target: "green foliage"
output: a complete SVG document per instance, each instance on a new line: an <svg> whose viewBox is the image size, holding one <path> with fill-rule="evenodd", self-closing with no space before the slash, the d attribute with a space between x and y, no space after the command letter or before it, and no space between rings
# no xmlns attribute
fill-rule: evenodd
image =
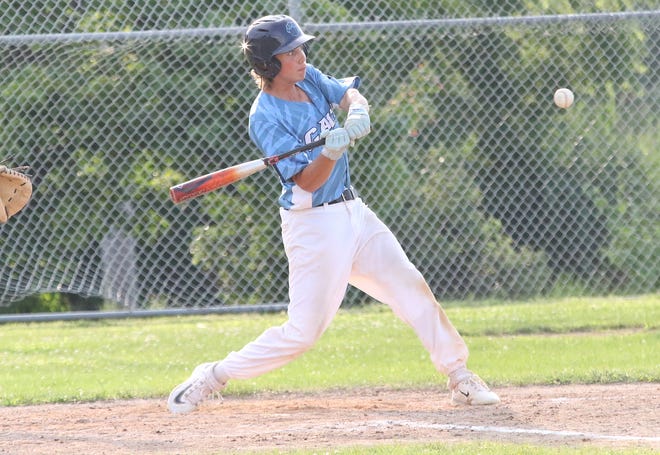
<svg viewBox="0 0 660 455"><path fill-rule="evenodd" d="M16 301L5 307L0 307L0 314L18 314L41 313L63 312L76 311L93 311L101 309L103 305L103 299L96 297L86 297L75 294L63 293L44 293L37 295L32 295L20 300Z"/></svg>
<svg viewBox="0 0 660 455"><path fill-rule="evenodd" d="M484 30L473 35L419 39L418 46L433 45L438 50L432 59L406 71L388 103L385 128L408 133L389 147L397 157L404 157L406 169L402 173L417 190L404 192L408 206L394 206L384 217L394 226L441 297L542 294L552 289L560 275L584 283L584 293L632 289L643 283L657 288L658 267L652 263L641 273L626 261L656 253L657 247L645 241L637 244L648 251L628 250L636 240L626 231L629 225L640 226L642 239L652 239L657 230L654 213L623 213L621 205L640 197L653 197L644 190L655 186L649 181L658 165L640 168L640 159L623 145L640 140L621 131L621 100L634 100L643 106L653 98L638 82L647 67L643 33L632 26L611 36L598 29L585 26L584 35L567 36L559 30L546 30L546 39L530 39L533 29ZM582 96L590 98L569 111L560 113L548 100L538 97L538 93L552 94L557 86L575 84ZM497 286L511 278L525 276L530 268L535 271L528 282L509 290ZM657 115L645 116L643 107L639 111L643 131L655 130L647 122L657 122ZM429 217L442 215L443 220L436 231L417 228L429 225ZM501 226L499 233L488 227L494 217ZM466 250L465 235L476 240ZM603 58L593 62L594 48ZM431 232L422 239L415 232ZM565 140L567 134L578 139L574 142ZM596 117L589 113L594 109L602 114ZM501 252L511 250L503 261ZM493 263L484 267L484 257ZM487 275L500 277L492 281Z"/></svg>
<svg viewBox="0 0 660 455"><path fill-rule="evenodd" d="M239 183L235 192L210 194L202 202L211 218L220 221L196 228L190 245L193 263L204 269L217 274L217 283L227 304L238 304L286 301L288 293L288 268L286 258L282 247L279 226L279 215L274 204L272 210L257 210L254 204L250 203L255 197L256 187L272 185L273 175L266 173L254 177L251 183ZM279 292L268 292L273 283L280 283ZM273 186L273 199L277 198L277 190ZM250 280L250 276L258 276L259 280ZM222 267L217 268L218 261L222 263Z"/></svg>
<svg viewBox="0 0 660 455"><path fill-rule="evenodd" d="M4 3L5 8L15 10L19 17L47 18L47 21L29 21L11 22L11 15L1 15L5 22L0 24L11 33L24 34L51 33L55 30L60 33L93 32L107 32L135 30L158 30L186 28L195 26L204 27L246 25L259 16L287 10L288 4L285 0L268 0L257 2L234 2L207 0L178 0L165 2L153 0L140 1L137 9L136 3L116 0L89 0L82 3L69 3L49 0L13 1Z"/></svg>
<svg viewBox="0 0 660 455"><path fill-rule="evenodd" d="M360 75L371 104L375 132L357 145L351 159L359 190L393 230L440 298L515 298L554 292L560 280L567 280L584 294L658 289L658 213L645 207L660 194L655 133L658 129L658 39L632 23L615 29L591 22L576 24L577 32L568 34L559 26L549 26L541 36L535 27L479 27L465 31L428 29L393 40L386 31L374 30L358 34L326 31L312 44L311 63L336 76ZM245 130L231 119L248 117L249 101L256 94L235 40L214 40L212 47L176 39L152 42L148 50L131 41L62 43L73 85L59 77L58 56L35 44L10 46L2 55L0 150L29 150L29 160L39 164L35 178L49 207L36 202L29 208L43 220L42 234L34 234L45 264L57 263L57 257L87 257L90 264L99 264L98 244L117 235L132 242L143 266L135 272L140 283L167 283L169 295L156 295L147 288L137 299L145 305L176 304L177 296L193 294L203 285L193 279L203 271L203 283L221 303L237 304L286 300L286 260L280 245L277 211L257 211L247 201L266 186L276 200L276 179L270 172L183 207L173 207L163 195L167 187L200 173L240 162L253 147ZM62 33L183 28L187 26L244 26L259 15L288 11L288 2L146 1L139 9L131 2L94 0L82 6L53 1L9 2L8 7L53 21L45 25ZM557 2L474 2L417 0L408 5L421 18L467 11L474 16L564 14L652 7L654 3L621 0ZM357 2L316 0L304 3L305 20L316 22L359 20L366 9ZM555 110L548 98L558 85L579 86L576 105L566 112ZM369 2L383 21L400 19L402 4L387 0ZM390 64L392 55L409 55L419 48L430 49L429 57L398 66ZM4 31L27 34L42 32L40 23L2 23ZM86 229L60 233L63 216L86 223ZM633 112L636 130L622 130L622 112ZM109 182L105 195L91 189L98 179ZM171 257L186 258L186 266L172 270ZM118 229L113 220L128 221L129 228ZM281 283L275 294L265 283ZM397 188L387 200L382 189ZM66 191L75 180L78 193ZM41 308L54 308L45 297ZM249 279L256 272L264 281Z"/></svg>

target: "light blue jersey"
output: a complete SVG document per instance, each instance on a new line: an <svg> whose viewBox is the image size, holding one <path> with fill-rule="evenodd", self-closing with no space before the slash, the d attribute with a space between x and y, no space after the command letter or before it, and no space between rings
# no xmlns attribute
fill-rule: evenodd
<svg viewBox="0 0 660 455"><path fill-rule="evenodd" d="M306 93L312 103L287 101L262 92L257 97L252 106L249 119L249 136L265 156L273 156L318 140L322 132L340 127L333 111L349 88L358 88L360 81L358 77L338 79L325 75L311 65L307 64L305 79L296 85ZM314 207L338 198L344 189L350 187L350 178L347 152L337 161L331 174L325 184L311 194L296 185L292 178L301 171L321 153L322 146L309 151L299 153L274 165L283 187L279 202L280 206L288 210L297 210Z"/></svg>

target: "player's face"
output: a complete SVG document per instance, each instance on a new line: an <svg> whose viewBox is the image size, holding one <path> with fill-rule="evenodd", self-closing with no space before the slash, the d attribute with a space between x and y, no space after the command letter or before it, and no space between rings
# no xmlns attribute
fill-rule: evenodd
<svg viewBox="0 0 660 455"><path fill-rule="evenodd" d="M290 51L282 54L275 55L281 64L281 69L277 76L288 81L293 83L301 81L304 79L306 70L306 56L302 46L300 46Z"/></svg>

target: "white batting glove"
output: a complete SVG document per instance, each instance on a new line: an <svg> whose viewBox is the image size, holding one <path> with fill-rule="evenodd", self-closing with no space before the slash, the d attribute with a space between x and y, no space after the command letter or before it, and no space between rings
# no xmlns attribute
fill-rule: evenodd
<svg viewBox="0 0 660 455"><path fill-rule="evenodd" d="M325 145L321 153L321 154L334 161L340 158L346 150L347 150L351 140L349 135L345 128L336 128L338 129L329 130L322 133L320 137L326 139Z"/></svg>
<svg viewBox="0 0 660 455"><path fill-rule="evenodd" d="M361 104L354 103L349 108L347 117L344 126L350 137L351 141L365 137L371 130L371 124L367 106Z"/></svg>

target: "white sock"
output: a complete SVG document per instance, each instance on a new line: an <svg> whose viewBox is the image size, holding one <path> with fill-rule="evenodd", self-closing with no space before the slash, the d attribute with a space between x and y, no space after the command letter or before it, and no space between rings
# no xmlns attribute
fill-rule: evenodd
<svg viewBox="0 0 660 455"><path fill-rule="evenodd" d="M217 381L224 385L228 382L229 378L227 374L225 372L221 365L221 362L216 362L214 366L212 371L214 376Z"/></svg>
<svg viewBox="0 0 660 455"><path fill-rule="evenodd" d="M469 378L473 373L464 366L460 367L449 373L449 378L450 386L452 387L460 382L465 379Z"/></svg>

